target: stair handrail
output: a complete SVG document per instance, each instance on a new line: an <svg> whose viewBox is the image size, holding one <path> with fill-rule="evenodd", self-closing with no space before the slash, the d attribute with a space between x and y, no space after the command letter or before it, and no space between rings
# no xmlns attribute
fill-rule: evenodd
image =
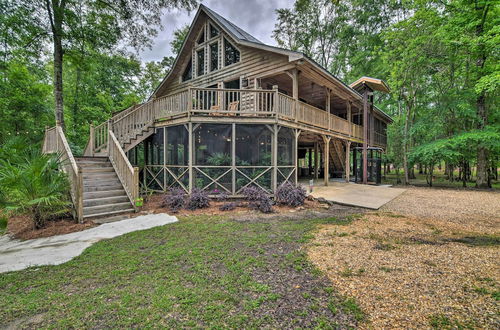
<svg viewBox="0 0 500 330"><path fill-rule="evenodd" d="M70 185L70 193L74 208L74 217L79 222L83 222L83 176L80 168L77 164L68 143L61 125L56 125L55 127L47 128L45 132L44 142L42 150L43 153L55 153L61 156L60 157L62 170L67 174Z"/></svg>
<svg viewBox="0 0 500 330"><path fill-rule="evenodd" d="M139 196L139 171L138 167L133 167L130 162L117 139L112 130L108 130L109 137L108 140L108 156L118 177L124 188L135 210L137 211L136 204L136 200Z"/></svg>

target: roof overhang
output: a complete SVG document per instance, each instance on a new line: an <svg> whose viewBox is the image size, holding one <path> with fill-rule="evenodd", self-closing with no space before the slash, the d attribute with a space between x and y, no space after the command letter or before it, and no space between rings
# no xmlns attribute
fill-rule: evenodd
<svg viewBox="0 0 500 330"><path fill-rule="evenodd" d="M375 91L378 91L386 93L390 93L390 91L389 87L383 80L375 78L363 76L351 84L349 86L354 89L356 89L363 85L367 86L371 89Z"/></svg>

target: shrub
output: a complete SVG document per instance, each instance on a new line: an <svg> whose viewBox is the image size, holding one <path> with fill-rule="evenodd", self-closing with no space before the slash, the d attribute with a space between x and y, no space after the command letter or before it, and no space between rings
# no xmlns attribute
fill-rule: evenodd
<svg viewBox="0 0 500 330"><path fill-rule="evenodd" d="M186 194L184 190L180 188L174 188L163 198L162 207L166 207L170 210L175 213L182 209L186 203Z"/></svg>
<svg viewBox="0 0 500 330"><path fill-rule="evenodd" d="M2 190L0 201L0 207L4 207L6 211L18 214L26 214L30 216L36 229L42 228L47 220L54 219L69 212L71 204L70 201L70 187L66 174L59 170L61 161L58 155L46 155L42 154L38 146L30 146L16 155L12 155L12 159L0 159L0 186ZM22 162L15 161L22 158Z"/></svg>
<svg viewBox="0 0 500 330"><path fill-rule="evenodd" d="M210 199L207 192L197 188L194 188L192 192L188 199L186 207L187 209L192 210L198 209L205 208L210 206Z"/></svg>
<svg viewBox="0 0 500 330"><path fill-rule="evenodd" d="M276 191L276 200L279 204L291 206L295 207L298 206L303 205L306 198L306 193L305 189L301 186L295 186L288 182L285 182L278 187Z"/></svg>
<svg viewBox="0 0 500 330"><path fill-rule="evenodd" d="M242 191L242 193L245 197L248 202L248 206L251 208L256 209L264 213L272 213L272 201L264 190L254 186L249 187L245 187Z"/></svg>
<svg viewBox="0 0 500 330"><path fill-rule="evenodd" d="M225 203L219 207L219 210L222 211L230 211L236 209L239 205L239 203L233 202L228 202L230 203Z"/></svg>
<svg viewBox="0 0 500 330"><path fill-rule="evenodd" d="M221 202L227 200L228 196L228 195L225 191L217 190L219 189L215 189L210 193L213 195L215 200Z"/></svg>

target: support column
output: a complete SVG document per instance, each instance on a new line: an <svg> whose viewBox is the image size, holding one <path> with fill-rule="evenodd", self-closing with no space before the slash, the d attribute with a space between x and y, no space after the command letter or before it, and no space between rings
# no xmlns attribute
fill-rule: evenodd
<svg viewBox="0 0 500 330"><path fill-rule="evenodd" d="M189 183L188 192L191 193L193 189L194 178L193 175L194 175L193 170L194 141L193 138L193 127L192 122L188 122L188 142L189 146L188 155L188 163Z"/></svg>
<svg viewBox="0 0 500 330"><path fill-rule="evenodd" d="M331 98L330 91L329 89L325 87L325 96L326 94L325 101L325 107L326 111L329 115L328 116L328 129L332 129L331 124L330 107L330 102Z"/></svg>
<svg viewBox="0 0 500 330"><path fill-rule="evenodd" d="M324 185L327 186L329 185L329 153L330 143L331 137L323 135L324 147L323 155L324 169Z"/></svg>
<svg viewBox="0 0 500 330"><path fill-rule="evenodd" d="M236 193L236 124L232 123L231 153L232 157L232 194L235 195Z"/></svg>
<svg viewBox="0 0 500 330"><path fill-rule="evenodd" d="M299 184L298 183L298 140L301 133L301 130L299 129L295 129L294 132L295 141L295 145L294 150L295 150L294 155L294 160L295 174L294 172L295 185Z"/></svg>
<svg viewBox="0 0 500 330"><path fill-rule="evenodd" d="M362 154L363 162L363 175L362 173L363 181L362 179L363 184L367 184L368 178L368 160L367 162L368 139L368 90L366 86L363 93L363 150Z"/></svg>
<svg viewBox="0 0 500 330"><path fill-rule="evenodd" d="M273 131L272 152L272 157L273 171L272 184L273 194L277 193L276 192L277 186L277 177L278 173L277 169L278 163L277 165L278 155L278 138L279 128L277 124L273 124Z"/></svg>
<svg viewBox="0 0 500 330"><path fill-rule="evenodd" d="M315 180L317 180L319 176L319 153L318 142L314 142L314 176Z"/></svg>
<svg viewBox="0 0 500 330"><path fill-rule="evenodd" d="M314 149L309 148L307 149L308 155L308 164L309 176L311 176L312 171L313 167L312 160L312 150Z"/></svg>
<svg viewBox="0 0 500 330"><path fill-rule="evenodd" d="M352 112L351 103L349 100L347 103L347 118L349 125L349 135L352 136Z"/></svg>
<svg viewBox="0 0 500 330"><path fill-rule="evenodd" d="M346 141L346 145L345 162L345 179L347 183L350 182L350 151L351 141Z"/></svg>

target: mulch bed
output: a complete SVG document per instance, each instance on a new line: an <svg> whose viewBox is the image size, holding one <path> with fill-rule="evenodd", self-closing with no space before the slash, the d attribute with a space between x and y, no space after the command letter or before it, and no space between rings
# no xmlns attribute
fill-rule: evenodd
<svg viewBox="0 0 500 330"><path fill-rule="evenodd" d="M162 206L163 194L156 194L149 197L142 208L140 213L166 213L178 216L203 215L229 215L240 214L255 213L260 216L264 215L261 212L249 209L246 205L247 203L242 200L233 200L229 199L226 201L215 201L211 200L208 208L193 210L181 209L176 213L172 213L169 209ZM273 214L281 214L292 213L307 209L323 209L329 207L314 200L306 199L304 206L294 207L279 205L273 205ZM229 211L222 211L218 208L222 205L233 201L240 204L240 206L233 210Z"/></svg>
<svg viewBox="0 0 500 330"><path fill-rule="evenodd" d="M73 218L64 218L59 220L47 221L45 227L41 229L35 229L32 220L27 216L15 216L8 219L7 232L8 234L17 239L25 240L46 237L71 233L81 231L95 226L97 225L92 222L77 223Z"/></svg>
<svg viewBox="0 0 500 330"><path fill-rule="evenodd" d="M462 327L481 328L499 328L498 307L500 284L500 219L498 211L498 194L493 192L453 192L420 188L412 188L385 206L378 212L369 212L360 219L347 226L324 225L317 231L315 240L309 245L308 254L313 263L323 270L341 293L355 298L367 313L369 321L365 326L373 328L458 328Z"/></svg>

